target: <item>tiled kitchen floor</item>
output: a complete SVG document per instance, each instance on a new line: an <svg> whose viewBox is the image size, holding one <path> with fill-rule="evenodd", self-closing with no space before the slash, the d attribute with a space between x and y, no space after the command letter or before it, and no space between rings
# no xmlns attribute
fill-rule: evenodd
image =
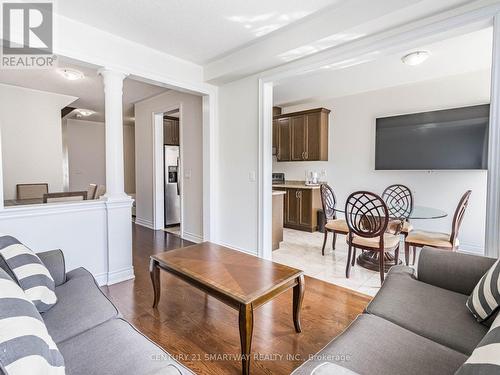
<svg viewBox="0 0 500 375"><path fill-rule="evenodd" d="M323 241L323 234L319 232L310 233L284 228L284 241L280 244L280 249L273 251L273 261L304 270L305 274L312 277L364 293L372 296L376 294L380 287L380 277L378 272L371 271L361 267L357 264L351 268L351 274L348 280L345 275L345 270L347 258L347 246L345 236L337 235L336 251L332 251L331 242L333 235L329 234L324 256L321 255L321 249Z"/></svg>

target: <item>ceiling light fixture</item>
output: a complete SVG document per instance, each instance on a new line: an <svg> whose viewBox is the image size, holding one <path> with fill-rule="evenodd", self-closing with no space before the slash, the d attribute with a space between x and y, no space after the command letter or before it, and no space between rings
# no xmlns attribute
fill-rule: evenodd
<svg viewBox="0 0 500 375"><path fill-rule="evenodd" d="M78 118L80 116L87 117L96 113L95 111L87 109L83 109L79 108L74 110L74 111L77 115Z"/></svg>
<svg viewBox="0 0 500 375"><path fill-rule="evenodd" d="M59 69L59 73L66 79L71 81L78 80L84 78L84 74L82 72L75 69L63 68L64 69Z"/></svg>
<svg viewBox="0 0 500 375"><path fill-rule="evenodd" d="M404 64L412 66L418 65L422 63L426 60L427 60L430 55L430 52L426 51L416 51L403 56L401 59Z"/></svg>

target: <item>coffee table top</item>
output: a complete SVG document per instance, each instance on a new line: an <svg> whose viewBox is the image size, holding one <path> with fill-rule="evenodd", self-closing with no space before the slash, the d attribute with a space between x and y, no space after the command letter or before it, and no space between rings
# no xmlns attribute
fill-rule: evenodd
<svg viewBox="0 0 500 375"><path fill-rule="evenodd" d="M160 266L180 273L198 282L213 288L239 302L247 304L268 293L302 274L303 271L260 258L235 250L208 242L202 243L150 256L158 262Z"/></svg>

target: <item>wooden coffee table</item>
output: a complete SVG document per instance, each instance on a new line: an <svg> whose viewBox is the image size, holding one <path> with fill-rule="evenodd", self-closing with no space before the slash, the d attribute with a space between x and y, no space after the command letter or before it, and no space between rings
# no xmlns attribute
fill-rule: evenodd
<svg viewBox="0 0 500 375"><path fill-rule="evenodd" d="M253 328L253 310L289 289L293 287L293 320L296 332L301 333L300 312L304 291L304 280L303 271L272 262L215 244L207 242L174 250L151 256L150 271L154 292L153 308L157 308L160 297L160 270L167 271L239 311L239 324L242 359L242 374L249 374L252 336Z"/></svg>

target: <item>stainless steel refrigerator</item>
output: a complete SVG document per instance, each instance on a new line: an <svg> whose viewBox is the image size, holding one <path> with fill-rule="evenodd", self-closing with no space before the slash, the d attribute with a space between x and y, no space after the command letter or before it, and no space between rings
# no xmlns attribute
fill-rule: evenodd
<svg viewBox="0 0 500 375"><path fill-rule="evenodd" d="M164 176L165 180L164 184L165 188L164 189L165 195L164 199L165 205L165 226L171 226L180 224L180 199L179 152L179 146L170 146L164 145Z"/></svg>

